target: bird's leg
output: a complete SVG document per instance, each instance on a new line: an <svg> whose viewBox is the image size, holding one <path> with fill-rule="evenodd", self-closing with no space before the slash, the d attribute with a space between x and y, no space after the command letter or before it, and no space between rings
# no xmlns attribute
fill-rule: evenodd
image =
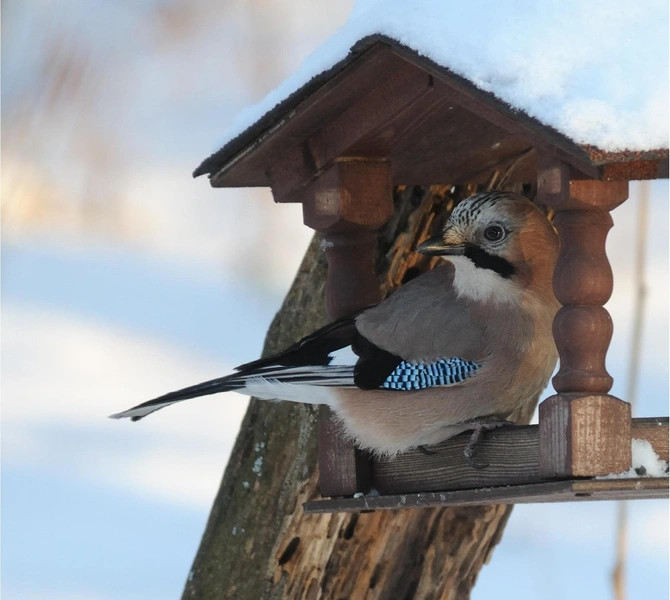
<svg viewBox="0 0 670 600"><path fill-rule="evenodd" d="M482 469L488 467L488 463L476 463L473 458L477 445L481 439L483 432L492 430L502 426L513 425L512 422L493 416L487 416L467 421L463 423L473 430L472 434L464 450L464 454L467 464L476 469Z"/></svg>
<svg viewBox="0 0 670 600"><path fill-rule="evenodd" d="M427 449L425 445L421 445L417 446L417 448L421 453L427 456L431 456L437 454L437 453L438 452Z"/></svg>
<svg viewBox="0 0 670 600"><path fill-rule="evenodd" d="M488 463L479 463L474 461L473 457L475 452L476 446L480 440L484 429L483 427L476 427L473 431L469 441L464 450L465 459L469 466L476 469L482 469L488 467Z"/></svg>

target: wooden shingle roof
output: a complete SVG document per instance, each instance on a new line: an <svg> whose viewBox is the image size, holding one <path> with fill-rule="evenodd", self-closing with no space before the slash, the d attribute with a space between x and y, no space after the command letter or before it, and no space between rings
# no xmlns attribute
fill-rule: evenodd
<svg viewBox="0 0 670 600"><path fill-rule="evenodd" d="M546 153L570 165L572 179L652 179L668 177L668 149L652 149L642 152L605 152L592 146L579 145L561 133L477 87L469 81L388 37L376 35L359 40L346 58L312 79L265 114L251 126L201 163L193 176L208 174L213 187L271 186L277 201L300 201L300 191L340 157L376 157L391 160L394 184L452 184L484 181L492 170L508 167L511 181L531 181L535 178L538 153Z"/></svg>

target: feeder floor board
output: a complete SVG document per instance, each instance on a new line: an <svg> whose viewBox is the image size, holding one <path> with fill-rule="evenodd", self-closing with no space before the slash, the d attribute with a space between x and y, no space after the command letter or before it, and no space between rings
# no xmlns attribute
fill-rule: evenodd
<svg viewBox="0 0 670 600"><path fill-rule="evenodd" d="M668 498L668 477L653 478L642 477L621 479L583 479L545 482L520 485L488 487L475 489L438 492L433 492L339 498L310 501L302 505L306 513L354 512L395 509L475 505L608 500L653 499Z"/></svg>

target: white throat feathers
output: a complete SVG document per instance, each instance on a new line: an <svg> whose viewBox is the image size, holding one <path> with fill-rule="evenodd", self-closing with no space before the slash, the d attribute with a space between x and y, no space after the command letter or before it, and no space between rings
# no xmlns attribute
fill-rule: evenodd
<svg viewBox="0 0 670 600"><path fill-rule="evenodd" d="M464 256L449 256L448 259L455 267L454 280L454 287L458 296L467 299L475 301L486 301L494 299L499 302L518 303L521 299L522 289L511 280L503 277L494 271L476 266L470 259Z"/></svg>

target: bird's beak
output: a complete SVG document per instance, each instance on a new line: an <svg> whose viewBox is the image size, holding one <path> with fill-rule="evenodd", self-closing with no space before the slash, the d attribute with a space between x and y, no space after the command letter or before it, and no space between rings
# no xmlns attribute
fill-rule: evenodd
<svg viewBox="0 0 670 600"><path fill-rule="evenodd" d="M465 251L465 245L462 243L450 243L444 239L444 235L439 235L432 237L420 244L415 250L421 254L433 256L456 255L463 255Z"/></svg>

